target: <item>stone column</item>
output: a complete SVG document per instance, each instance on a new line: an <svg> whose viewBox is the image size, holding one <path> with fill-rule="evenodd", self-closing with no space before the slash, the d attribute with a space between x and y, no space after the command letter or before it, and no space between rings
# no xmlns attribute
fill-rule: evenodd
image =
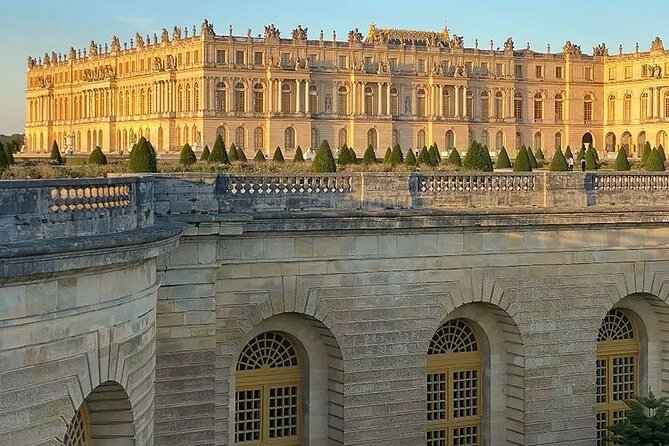
<svg viewBox="0 0 669 446"><path fill-rule="evenodd" d="M302 112L301 105L301 80L297 80L295 81L296 89L296 113L300 113Z"/></svg>
<svg viewBox="0 0 669 446"><path fill-rule="evenodd" d="M462 98L463 102L463 117L467 118L469 114L468 105L467 94L467 90L468 92L467 86L463 86Z"/></svg>
<svg viewBox="0 0 669 446"><path fill-rule="evenodd" d="M383 113L383 83L379 82L377 91L378 97L378 102L377 115L382 115Z"/></svg>
<svg viewBox="0 0 669 446"><path fill-rule="evenodd" d="M455 99L454 108L454 117L457 118L460 116L459 100L460 94L460 86L456 85L455 88L454 101Z"/></svg>
<svg viewBox="0 0 669 446"><path fill-rule="evenodd" d="M274 94L273 96L274 81L271 79L268 80L267 97L267 107L266 107L269 113L272 113L274 109L273 102Z"/></svg>
<svg viewBox="0 0 669 446"><path fill-rule="evenodd" d="M412 85L411 88L411 93L412 97L411 102L412 107L411 108L411 112L412 116L416 116L417 114L417 89L416 87Z"/></svg>
<svg viewBox="0 0 669 446"><path fill-rule="evenodd" d="M310 84L309 80L305 80L305 113L309 114L310 112L311 114L310 105Z"/></svg>
<svg viewBox="0 0 669 446"><path fill-rule="evenodd" d="M661 87L656 87L656 110L655 117L658 119L662 118L661 97Z"/></svg>
<svg viewBox="0 0 669 446"><path fill-rule="evenodd" d="M444 116L444 110L443 103L444 99L443 92L443 85L440 84L438 87L438 95L439 93L438 102L439 116L443 118Z"/></svg>
<svg viewBox="0 0 669 446"><path fill-rule="evenodd" d="M390 115L391 113L390 107L391 93L391 86L389 81L386 87L386 115Z"/></svg>
<svg viewBox="0 0 669 446"><path fill-rule="evenodd" d="M647 101L647 116L652 119L654 115L654 89L655 88L651 87L649 89Z"/></svg>
<svg viewBox="0 0 669 446"><path fill-rule="evenodd" d="M278 80L278 102L277 106L278 108L278 112L281 113L283 112L282 101L282 90L283 80Z"/></svg>

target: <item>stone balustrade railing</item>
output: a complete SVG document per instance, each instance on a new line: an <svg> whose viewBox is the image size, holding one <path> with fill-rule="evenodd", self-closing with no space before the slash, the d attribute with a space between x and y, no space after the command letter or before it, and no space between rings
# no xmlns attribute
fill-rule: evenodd
<svg viewBox="0 0 669 446"><path fill-rule="evenodd" d="M108 179L73 179L0 181L0 244L16 242L41 240L75 236L97 235L122 232L153 225L154 219L154 179L128 177Z"/></svg>
<svg viewBox="0 0 669 446"><path fill-rule="evenodd" d="M630 191L634 190L641 191L646 191L669 190L669 175L665 173L643 172L636 172L632 173L626 172L618 172L614 173L599 173L593 177L594 180L593 185L595 190L602 191Z"/></svg>
<svg viewBox="0 0 669 446"><path fill-rule="evenodd" d="M228 184L228 192L234 196L239 195L253 196L266 195L297 194L303 195L308 194L347 193L351 192L352 184L351 175L328 175L308 174L306 175L279 175L275 176L261 175L257 176L243 175L231 175Z"/></svg>

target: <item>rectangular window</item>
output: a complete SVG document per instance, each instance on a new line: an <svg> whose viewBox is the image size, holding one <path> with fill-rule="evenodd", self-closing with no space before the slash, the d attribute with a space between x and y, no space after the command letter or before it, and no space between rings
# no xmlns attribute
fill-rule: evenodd
<svg viewBox="0 0 669 446"><path fill-rule="evenodd" d="M243 51L236 51L235 56L235 63L238 64L244 64L245 62L245 52Z"/></svg>
<svg viewBox="0 0 669 446"><path fill-rule="evenodd" d="M257 65L263 65L263 52L256 51L254 54L254 64Z"/></svg>
<svg viewBox="0 0 669 446"><path fill-rule="evenodd" d="M309 67L313 68L316 67L317 67L318 59L318 58L317 54L309 54L308 59L309 63Z"/></svg>
<svg viewBox="0 0 669 446"><path fill-rule="evenodd" d="M366 56L364 58L364 66L366 70L371 70L373 62L372 57Z"/></svg>
<svg viewBox="0 0 669 446"><path fill-rule="evenodd" d="M196 50L194 53L194 62L195 64L199 64L200 60L199 55L199 51Z"/></svg>
<svg viewBox="0 0 669 446"><path fill-rule="evenodd" d="M281 53L281 62L282 66L288 66L290 63L290 53Z"/></svg>
<svg viewBox="0 0 669 446"><path fill-rule="evenodd" d="M593 68L591 67L586 67L585 70L585 79L589 81L592 81L593 79Z"/></svg>
<svg viewBox="0 0 669 446"><path fill-rule="evenodd" d="M562 100L556 100L555 105L555 118L556 122L561 122L563 119L563 104Z"/></svg>
<svg viewBox="0 0 669 446"><path fill-rule="evenodd" d="M648 77L648 74L647 65L645 64L641 66L641 77L643 78Z"/></svg>
<svg viewBox="0 0 669 446"><path fill-rule="evenodd" d="M615 80L615 67L610 67L608 73L608 79L611 80Z"/></svg>
<svg viewBox="0 0 669 446"><path fill-rule="evenodd" d="M466 72L469 74L472 74L473 70L473 63L471 62L466 62L465 65Z"/></svg>
<svg viewBox="0 0 669 446"><path fill-rule="evenodd" d="M343 55L339 55L341 56L338 56L338 67L341 69L346 69L347 67L347 56Z"/></svg>
<svg viewBox="0 0 669 446"><path fill-rule="evenodd" d="M503 74L503 64L501 63L497 63L496 66L496 73L495 71L496 76L502 76Z"/></svg>
<svg viewBox="0 0 669 446"><path fill-rule="evenodd" d="M140 62L140 70L143 72L145 70L145 66L143 58ZM60 78L60 75L59 76Z"/></svg>
<svg viewBox="0 0 669 446"><path fill-rule="evenodd" d="M484 76L488 75L489 69L489 64L486 62L482 62L480 68L481 75L485 75Z"/></svg>
<svg viewBox="0 0 669 446"><path fill-rule="evenodd" d="M177 64L178 66L182 66L183 64L183 58L181 53L179 53L177 57Z"/></svg>
<svg viewBox="0 0 669 446"><path fill-rule="evenodd" d="M186 52L186 65L190 65L191 63L191 54L190 52Z"/></svg>
<svg viewBox="0 0 669 446"><path fill-rule="evenodd" d="M396 71L398 66L398 59L396 58L391 58L389 61L390 70L392 71Z"/></svg>
<svg viewBox="0 0 669 446"><path fill-rule="evenodd" d="M417 62L417 72L422 73L426 72L425 71L425 60L423 59L418 59Z"/></svg>
<svg viewBox="0 0 669 446"><path fill-rule="evenodd" d="M555 75L557 79L562 79L563 77L563 67L559 66L555 68Z"/></svg>
<svg viewBox="0 0 669 446"><path fill-rule="evenodd" d="M630 66L626 66L625 69L625 79L631 79L632 75L632 67Z"/></svg>
<svg viewBox="0 0 669 446"><path fill-rule="evenodd" d="M219 64L225 64L226 62L226 54L225 50L220 50L220 49L216 51L216 63Z"/></svg>
<svg viewBox="0 0 669 446"><path fill-rule="evenodd" d="M523 77L522 66L523 65L515 65L515 77L517 78L521 78Z"/></svg>
<svg viewBox="0 0 669 446"><path fill-rule="evenodd" d="M584 121L589 123L592 119L592 102L588 101L587 100L584 104Z"/></svg>
<svg viewBox="0 0 669 446"><path fill-rule="evenodd" d="M539 65L538 65L536 66L535 67L535 74L536 78L543 79L543 66Z"/></svg>

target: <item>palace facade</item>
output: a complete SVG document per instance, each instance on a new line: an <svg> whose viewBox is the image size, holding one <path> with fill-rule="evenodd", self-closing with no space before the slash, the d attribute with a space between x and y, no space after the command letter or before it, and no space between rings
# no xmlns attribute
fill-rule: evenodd
<svg viewBox="0 0 669 446"><path fill-rule="evenodd" d="M87 153L97 145L107 152L127 153L138 137L147 136L160 153L177 152L186 142L200 149L213 143L217 134L251 154L258 149L268 152L279 145L289 156L295 147L315 147L324 138L339 147L345 143L362 153L369 144L381 151L397 142L403 147L420 147L436 142L440 148L466 147L472 139L487 144L491 149L514 148L524 144L550 152L556 148L591 143L600 150L613 151L626 145L634 155L647 139L652 145L667 144L666 124L669 119L669 54L658 37L652 42L650 50L611 54L603 43L586 56L579 46L568 41L559 53L516 48L511 37L499 49L492 43L465 48L463 38L444 30L439 32L381 29L372 24L366 38L355 28L343 42L334 34L309 40L307 30L298 25L286 39L274 25L266 26L262 37L234 35L231 26L227 35L216 35L212 24L204 20L200 29L177 29L150 36L137 35L123 46L115 36L110 45L91 42L89 48L28 59L26 102L26 146L29 153L46 153L55 139L64 150Z"/></svg>

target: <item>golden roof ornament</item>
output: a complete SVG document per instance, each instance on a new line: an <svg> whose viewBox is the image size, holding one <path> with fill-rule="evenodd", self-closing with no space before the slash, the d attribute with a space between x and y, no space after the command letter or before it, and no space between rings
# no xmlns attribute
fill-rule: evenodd
<svg viewBox="0 0 669 446"><path fill-rule="evenodd" d="M655 38L651 44L651 51L654 52L660 52L664 51L664 48L662 39L658 36L659 37L655 37Z"/></svg>
<svg viewBox="0 0 669 446"><path fill-rule="evenodd" d="M448 47L451 42L449 31L446 26L442 32L421 31L415 30L384 28L377 28L373 21L370 25L368 34L364 41L365 43L384 44L409 45L418 46L437 46Z"/></svg>

